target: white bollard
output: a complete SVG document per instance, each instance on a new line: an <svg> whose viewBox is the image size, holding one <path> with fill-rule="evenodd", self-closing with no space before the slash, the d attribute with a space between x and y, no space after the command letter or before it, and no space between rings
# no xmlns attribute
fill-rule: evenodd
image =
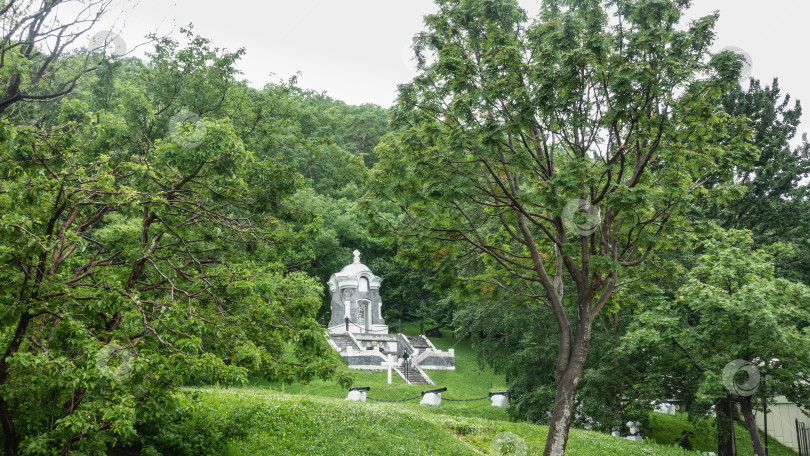
<svg viewBox="0 0 810 456"><path fill-rule="evenodd" d="M505 395L500 394L496 394L491 396L492 406L497 407L504 408L508 408L509 404L508 401L508 397Z"/></svg>
<svg viewBox="0 0 810 456"><path fill-rule="evenodd" d="M441 404L441 393L427 393L423 395L420 404L425 405L432 405L437 406Z"/></svg>
<svg viewBox="0 0 810 456"><path fill-rule="evenodd" d="M366 400L366 392L364 391L352 390L353 391L349 391L348 395L346 399L346 400L353 401L360 401L365 402Z"/></svg>

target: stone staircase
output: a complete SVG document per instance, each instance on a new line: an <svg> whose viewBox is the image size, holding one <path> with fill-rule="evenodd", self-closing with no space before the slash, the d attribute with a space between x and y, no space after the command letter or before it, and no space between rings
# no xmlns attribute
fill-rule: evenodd
<svg viewBox="0 0 810 456"><path fill-rule="evenodd" d="M364 370L381 371L387 370L387 363L391 356L398 365L397 373L410 384L433 384L431 377L421 369L454 370L454 355L452 349L448 352L443 352L435 348L428 339L422 336L407 336L403 334L392 334L388 335L374 334L331 333L329 337L329 345L336 349L351 368ZM403 371L404 359L408 359L408 372Z"/></svg>
<svg viewBox="0 0 810 456"><path fill-rule="evenodd" d="M345 352L347 347L351 347L354 349L358 349L351 337L347 335L343 334L332 334L331 337L332 341L338 346L341 352Z"/></svg>
<svg viewBox="0 0 810 456"><path fill-rule="evenodd" d="M420 371L410 366L406 371L403 366L395 369L406 379L406 383L411 384L427 385L432 384L425 378Z"/></svg>
<svg viewBox="0 0 810 456"><path fill-rule="evenodd" d="M426 339L422 336L406 336L412 347L417 350L422 351L431 348Z"/></svg>

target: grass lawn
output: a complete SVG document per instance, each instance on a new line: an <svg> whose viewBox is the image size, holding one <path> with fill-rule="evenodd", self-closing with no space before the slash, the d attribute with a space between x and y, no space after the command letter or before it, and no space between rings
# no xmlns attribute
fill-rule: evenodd
<svg viewBox="0 0 810 456"><path fill-rule="evenodd" d="M207 420L212 426L240 429L239 436L228 441L223 454L230 456L285 455L386 455L390 454L422 456L500 454L541 454L545 443L547 426L509 421L504 415L489 419L478 416L444 402L438 407L419 405L413 402L397 403L350 402L340 399L294 394L284 394L265 388L211 388L197 389L198 410L204 410L204 416L197 418L203 426ZM690 452L670 444L683 429L692 428L684 415L669 416L653 414L654 435L643 442L634 442L597 432L572 428L566 456L679 456L698 455L700 451L715 451L711 428L700 429L692 440L698 452ZM525 448L526 453L498 451L500 440L505 439ZM752 454L742 429L738 427L738 455ZM770 454L776 456L796 455L788 449L772 444Z"/></svg>
<svg viewBox="0 0 810 456"><path fill-rule="evenodd" d="M229 456L284 455L404 455L423 456L499 454L542 454L548 427L507 421L435 413L445 407L420 406L415 404L361 403L329 398L282 394L264 388L256 389L207 388L200 390L199 398L208 414L222 426L241 426L244 436L228 442L225 454ZM681 456L694 454L675 447L657 445L651 442L633 442L597 432L572 430L566 455L577 456ZM499 442L506 440L526 449L526 453L503 451Z"/></svg>

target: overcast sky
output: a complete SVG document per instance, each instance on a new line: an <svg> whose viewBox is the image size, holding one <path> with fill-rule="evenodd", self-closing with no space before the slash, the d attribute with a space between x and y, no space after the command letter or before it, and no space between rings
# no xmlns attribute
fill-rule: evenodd
<svg viewBox="0 0 810 456"><path fill-rule="evenodd" d="M248 51L238 66L253 86L260 87L266 83L288 78L300 70L299 86L320 91L351 104L372 103L387 107L394 101L396 85L413 77L409 48L412 36L423 28L422 17L436 10L432 0L312 0L280 1L140 0L139 4L120 15L119 29L128 46L135 46L148 31L178 34L180 27L193 22L195 32L212 40L216 46L233 50L243 47ZM810 9L810 0L695 0L687 17L696 18L716 10L720 12L715 51L731 45L741 48L751 55L753 62L751 75L768 83L778 76L783 93L788 92L805 103L805 112L799 134L810 130L810 51L810 29L807 25ZM519 0L532 18L537 12L540 0Z"/></svg>

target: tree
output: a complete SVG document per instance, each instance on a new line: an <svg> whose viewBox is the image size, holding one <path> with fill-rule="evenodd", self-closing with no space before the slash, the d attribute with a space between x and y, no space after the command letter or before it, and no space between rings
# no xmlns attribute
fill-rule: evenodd
<svg viewBox="0 0 810 456"><path fill-rule="evenodd" d="M91 58L99 49L91 49L85 53L71 56L69 49L94 26L106 12L111 0L7 0L0 3L0 92L0 115L4 114L11 106L23 102L41 102L57 99L72 92L83 75L94 70L97 62ZM77 12L72 16L56 17L58 11L69 11L73 6ZM115 37L108 37L105 41Z"/></svg>
<svg viewBox="0 0 810 456"><path fill-rule="evenodd" d="M705 201L700 215L713 218L726 229L744 229L752 231L758 246L787 242L793 245L794 253L791 257L777 258L776 271L778 275L810 285L810 268L808 250L810 243L805 228L810 222L810 145L805 138L800 146L791 149L790 142L795 136L801 117L801 105L797 100L790 107L791 95L781 96L778 80L774 79L771 86L763 86L757 79L751 79L747 90L737 87L721 99L723 108L731 115L746 115L755 133L752 139L762 154L751 164L740 164L730 179L713 184L717 186L738 184L745 191L725 201Z"/></svg>
<svg viewBox="0 0 810 456"><path fill-rule="evenodd" d="M224 114L221 101L234 85L233 54L221 55L201 39L193 39L185 49L163 40L147 66L137 66L137 77L115 85L117 103L109 109L93 108L79 97L59 101L60 115L51 128L0 123L0 266L3 291L0 295L0 422L6 454L103 453L113 445L139 445L138 427L144 417L154 424L174 412L177 387L196 381L243 382L248 374L284 381L331 377L339 365L316 320L322 285L293 267L308 256L307 244L318 226L316 219L290 205L289 198L301 180L289 165L249 149ZM195 122L180 122L169 116L179 110L176 98L210 115ZM151 87L172 87L166 91L150 91ZM201 95L194 100L190 86Z"/></svg>
<svg viewBox="0 0 810 456"><path fill-rule="evenodd" d="M304 133L307 138L322 138L334 143L349 152L361 156L369 168L377 161L373 150L381 138L387 131L387 125L389 116L386 110L376 105L370 104L351 106L320 93L305 91L300 94L299 101L301 109L297 117Z"/></svg>
<svg viewBox="0 0 810 456"><path fill-rule="evenodd" d="M625 279L627 269L641 264L667 240L677 239L686 224L685 210L708 177L756 154L746 142L745 124L718 109L718 97L730 88L742 64L730 52L708 58L716 15L700 19L681 31L676 26L688 1L545 1L537 21L525 27L526 15L513 0L438 0L439 13L425 17L428 30L414 40L422 72L410 83L401 86L391 125L399 131L380 145L371 198L378 198L408 214L412 230L402 233L422 239L426 251L449 251L447 258L474 252L481 256L478 279L549 306L561 338L554 370L556 389L545 455L562 455L565 449L577 392L590 346L593 322ZM616 11L616 25L608 21L608 7ZM564 285L564 275L572 284L570 297Z"/></svg>
<svg viewBox="0 0 810 456"><path fill-rule="evenodd" d="M790 95L782 96L776 78L770 87L764 86L757 79L751 79L747 91L737 85L720 99L721 107L732 116L746 116L753 131L752 141L762 153L752 163L740 163L727 174L716 176L706 184L711 190L694 205L693 218L706 220L709 225L718 224L727 229L751 229L756 245L761 247L779 243L790 243L793 254L774 257L777 276L810 284L807 249L810 242L803 229L809 221L807 174L810 167L807 140L799 147L792 149L789 141L794 138L801 115L801 108L798 100L790 107ZM717 403L718 451L721 456L735 455L732 400L721 398ZM684 249L671 256L688 270L695 265L695 249ZM666 295L673 298L677 289L684 284L671 282L664 285ZM692 404L691 391L681 398ZM672 394L684 394L686 389ZM699 410L703 404L695 402Z"/></svg>
<svg viewBox="0 0 810 456"><path fill-rule="evenodd" d="M690 378L672 373L680 366L690 367L679 353L673 351L669 345L641 344L626 346L622 342L639 309L663 298L647 276L645 281L637 281L615 293L606 309L594 319L593 328L594 335L576 397L574 425L607 432L624 429L626 421L639 421L645 428L649 420L649 414L660 399L674 397L673 391L691 388ZM546 323L554 319L549 307L538 305L536 300L508 294L494 288L483 294L470 292L467 300L460 304L455 319L459 331L471 338L480 359L505 376L510 387L510 415L518 419L540 423L549 422L555 394L553 373L559 338L557 327ZM570 319L576 318L573 307L566 308Z"/></svg>
<svg viewBox="0 0 810 456"><path fill-rule="evenodd" d="M775 276L773 261L780 253L780 246L755 250L752 234L747 231L732 230L706 242L704 251L695 267L690 271L687 283L681 287L675 300L651 306L638 318L628 338L635 345L663 345L672 340L685 359L691 362L700 382L697 392L698 400L704 403L717 403L718 412L728 402L738 402L756 455L765 456L753 411L754 397L782 394L802 406L807 406L810 394L806 381L810 365L810 337L806 330L810 320L810 287ZM767 376L766 388L760 381L760 376Z"/></svg>

